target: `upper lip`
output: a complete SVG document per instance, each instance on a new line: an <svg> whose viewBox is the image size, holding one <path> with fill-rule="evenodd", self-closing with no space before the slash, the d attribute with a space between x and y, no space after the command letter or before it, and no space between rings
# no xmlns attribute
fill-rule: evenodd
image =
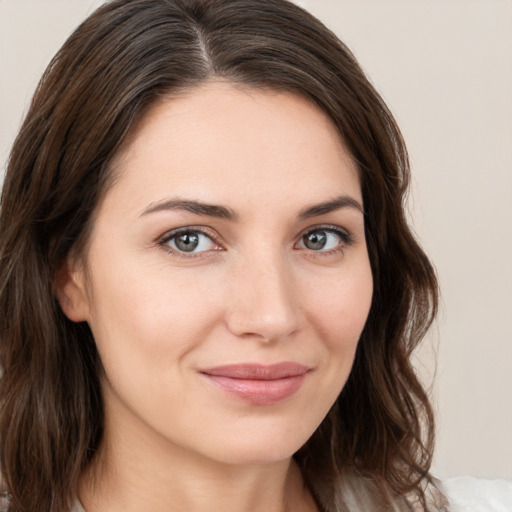
<svg viewBox="0 0 512 512"><path fill-rule="evenodd" d="M274 380L304 375L311 369L301 364L292 362L284 362L270 365L251 363L232 364L210 368L200 370L201 373L213 376L221 376L236 379L259 380Z"/></svg>

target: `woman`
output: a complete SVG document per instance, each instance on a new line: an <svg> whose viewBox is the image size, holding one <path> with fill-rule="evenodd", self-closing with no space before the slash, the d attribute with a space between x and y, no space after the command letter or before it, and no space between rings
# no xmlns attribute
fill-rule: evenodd
<svg viewBox="0 0 512 512"><path fill-rule="evenodd" d="M3 191L0 223L1 467L9 511L225 510L256 511L445 510L445 501L429 471L433 447L433 415L429 401L411 366L410 356L433 320L438 305L435 272L406 225L403 202L410 177L406 150L395 121L345 46L314 17L285 0L116 0L101 7L80 26L59 51L43 77L12 151Z"/></svg>

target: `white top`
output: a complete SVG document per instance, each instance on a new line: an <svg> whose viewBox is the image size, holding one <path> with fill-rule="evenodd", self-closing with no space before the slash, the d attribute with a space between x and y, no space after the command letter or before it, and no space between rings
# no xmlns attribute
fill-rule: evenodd
<svg viewBox="0 0 512 512"><path fill-rule="evenodd" d="M503 479L488 480L469 477L454 477L442 481L443 489L450 503L450 512L512 512L512 481ZM71 512L85 512L85 510L77 500L72 508Z"/></svg>
<svg viewBox="0 0 512 512"><path fill-rule="evenodd" d="M465 476L461 477L450 478L442 481L443 489L450 503L450 512L512 512L512 481L503 479L487 480Z"/></svg>

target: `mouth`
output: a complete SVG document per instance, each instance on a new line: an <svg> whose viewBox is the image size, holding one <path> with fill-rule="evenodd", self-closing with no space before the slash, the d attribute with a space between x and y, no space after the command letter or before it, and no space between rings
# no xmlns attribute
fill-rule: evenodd
<svg viewBox="0 0 512 512"><path fill-rule="evenodd" d="M311 369L301 364L290 362L286 362L270 365L247 363L228 365L201 370L200 373L211 383L230 395L252 405L269 405L284 401L298 392L307 375Z"/></svg>

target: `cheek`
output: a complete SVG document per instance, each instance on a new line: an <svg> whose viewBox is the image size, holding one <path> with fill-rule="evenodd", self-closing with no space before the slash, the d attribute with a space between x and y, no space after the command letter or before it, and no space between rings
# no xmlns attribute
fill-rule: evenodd
<svg viewBox="0 0 512 512"><path fill-rule="evenodd" d="M340 352L344 354L351 351L355 352L356 346L367 319L371 304L373 291L373 282L369 264L365 264L355 269L347 269L322 281L314 286L310 283L307 287L307 293L303 292L308 299L307 312L308 310L310 324L314 326L330 353Z"/></svg>
<svg viewBox="0 0 512 512"><path fill-rule="evenodd" d="M135 366L138 372L146 370L154 376L157 367L170 368L202 342L215 324L219 315L219 301L214 291L219 288L212 283L213 277L195 275L185 272L172 274L160 268L145 268L133 265L135 267L125 267L123 272L117 272L113 268L108 272L97 275L94 283L93 306L90 324L105 368L110 365L115 371L125 365L130 368Z"/></svg>
<svg viewBox="0 0 512 512"><path fill-rule="evenodd" d="M105 373L107 397L110 409L115 416L120 414L116 404L122 403L135 414L155 422L171 422L172 416L161 415L163 404L173 410L186 410L191 383L186 370L195 352L208 336L218 321L219 305L211 279L184 277L186 273L174 274L154 268L147 271L140 267L136 269L125 267L123 274L116 274L114 268L108 277L97 274L93 315L91 326Z"/></svg>
<svg viewBox="0 0 512 512"><path fill-rule="evenodd" d="M334 273L325 280L315 279L315 287L310 283L304 283L305 288L300 291L303 297L307 297L307 302L303 302L309 328L314 330L309 338L321 341L317 345L317 371L312 377L314 384L312 394L307 400L311 421L309 435L314 431L325 417L344 387L351 372L359 339L367 319L372 299L373 283L369 265L364 265Z"/></svg>

